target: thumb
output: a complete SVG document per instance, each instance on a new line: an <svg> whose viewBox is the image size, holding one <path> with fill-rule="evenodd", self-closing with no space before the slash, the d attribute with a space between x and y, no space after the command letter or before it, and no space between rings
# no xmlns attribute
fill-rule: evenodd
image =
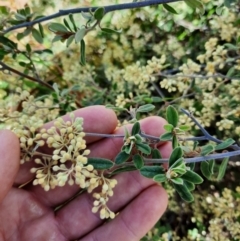
<svg viewBox="0 0 240 241"><path fill-rule="evenodd" d="M19 168L20 158L20 148L18 139L15 135L15 134L8 130L1 130L0 133L0 202L2 201L9 191L12 186Z"/></svg>

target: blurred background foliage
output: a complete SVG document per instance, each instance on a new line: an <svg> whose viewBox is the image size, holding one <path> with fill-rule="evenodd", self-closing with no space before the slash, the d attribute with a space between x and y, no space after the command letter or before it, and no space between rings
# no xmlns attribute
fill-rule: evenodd
<svg viewBox="0 0 240 241"><path fill-rule="evenodd" d="M205 10L202 15L198 10L191 8L182 1L170 4L178 14L169 13L162 5L108 13L101 22L101 26L123 31L119 34L106 34L98 28L88 33L84 38L86 45L86 65L82 67L79 63L80 54L79 45L73 44L66 48L66 42L51 42L55 35L47 29L50 22L56 22L63 23L63 17L43 23L44 37L42 41L30 34L23 37L19 36L25 29L19 29L6 35L17 44L17 50L1 57L4 63L28 75L38 77L52 85L56 83L62 94L58 95L43 86L6 71L0 72L0 108L16 108L16 104L13 99L17 87L27 90L34 95L36 101L48 97L51 101L50 105L58 105L59 112L45 120L47 121L74 109L97 104L105 105L110 104L119 108L128 108L149 103L156 105L154 115L164 116L166 107L170 104L187 109L192 112L197 119L211 134L216 136L220 139L233 138L239 143L240 139L240 25L240 1L202 0ZM220 182L205 181L195 192L195 202L188 204L181 201L170 186L166 185L169 195L170 204L165 215L147 235L143 240L165 241L170 240L240 240L240 203L239 170L240 160L236 158L231 160L225 178ZM26 2L35 16L48 15L56 12L60 9L66 9L80 7L99 6L99 1L68 0L60 1L56 0L18 1L0 1L0 23L2 29L10 26L9 20L14 19L15 11L23 7ZM192 126L193 133L197 136L198 130L183 113L180 117L180 123ZM80 26L87 22L80 14L74 15L75 21ZM127 123L129 117L119 111L119 124ZM127 2L103 0L100 6ZM25 54L28 43L31 47L31 56Z"/></svg>

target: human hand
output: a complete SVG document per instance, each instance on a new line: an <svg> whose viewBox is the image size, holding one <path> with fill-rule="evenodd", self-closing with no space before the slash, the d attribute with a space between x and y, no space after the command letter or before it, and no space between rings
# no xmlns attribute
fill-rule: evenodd
<svg viewBox="0 0 240 241"><path fill-rule="evenodd" d="M13 133L6 130L0 131L0 151L1 155L0 160L0 221L0 241L58 241L79 240L84 241L97 240L101 241L105 240L114 241L138 241L157 221L161 216L165 210L167 205L167 196L165 191L162 187L151 180L141 176L137 171L120 174L113 178L117 179L118 183L114 190L114 195L110 199L108 205L112 211L120 213L112 220L102 225L104 221L100 219L98 213L94 214L91 210L93 200L91 194L85 193L81 194L58 210L54 210L79 192L78 185L58 187L47 192L40 186L33 186L31 182L22 188L16 188L20 185L25 183L33 178L29 170L35 165L34 162L27 162L19 167L20 159L19 141ZM117 119L113 111L101 106L92 106L75 111L75 117L80 116L84 118L84 132L107 133L123 133L123 127L115 130L117 123ZM106 138L102 139L98 137L86 137L88 147L91 151L89 156L106 158L114 160L123 143L121 139ZM140 121L142 130L147 134L159 136L164 132L163 127L165 121L159 117L149 117ZM163 157L168 157L172 146L168 142L158 147ZM44 128L49 128L52 123L47 123Z"/></svg>

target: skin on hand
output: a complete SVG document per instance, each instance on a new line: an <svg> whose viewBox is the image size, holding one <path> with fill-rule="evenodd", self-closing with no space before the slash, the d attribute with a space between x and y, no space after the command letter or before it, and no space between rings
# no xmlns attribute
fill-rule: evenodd
<svg viewBox="0 0 240 241"><path fill-rule="evenodd" d="M17 138L12 132L5 130L0 132L0 162L1 166L0 171L0 241L67 241L79 239L85 241L97 240L102 241L108 240L121 241L137 241L147 233L163 214L167 206L167 195L165 191L162 187L151 180L143 177L136 171L134 172L122 173L116 176L118 183L114 190L114 195L110 199L108 205L111 210L118 214L115 219L102 225L104 221L99 218L99 213L94 214L91 210L93 201L92 194L84 193L78 196L66 205L54 212L54 209L65 202L79 191L78 185L58 187L47 192L40 186L34 186L30 183L20 189L16 187L32 179L34 175L28 170L35 165L33 161L24 164L19 167L20 157L19 143ZM114 112L102 106L92 106L75 111L75 117L80 116L84 118L84 132L104 133L108 134L115 133L124 133L123 127L116 130L117 123L117 119ZM90 157L101 157L113 160L119 151L123 143L122 139L91 137L86 137L88 147L91 151ZM164 132L163 127L165 121L160 117L149 117L140 121L142 130L147 134L159 136ZM163 157L168 157L171 150L171 145L167 142L158 147ZM53 124L47 123L44 128L48 128ZM69 119L65 115L64 120Z"/></svg>

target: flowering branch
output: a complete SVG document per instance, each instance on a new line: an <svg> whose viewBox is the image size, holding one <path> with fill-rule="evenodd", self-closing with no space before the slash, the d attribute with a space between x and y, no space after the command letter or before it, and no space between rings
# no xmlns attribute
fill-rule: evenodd
<svg viewBox="0 0 240 241"><path fill-rule="evenodd" d="M71 14L74 14L84 12L94 11L100 7L84 7L82 8L78 8L63 10L59 10L59 12L45 17L39 18L33 21L27 22L13 26L3 31L3 35L11 31L25 27L29 27L42 22L59 17L64 16ZM121 4L114 5L104 6L105 13L107 13L118 10L125 10L129 9L138 8L155 5L167 3L176 2L180 0L147 0L149 1L137 2L136 2Z"/></svg>

